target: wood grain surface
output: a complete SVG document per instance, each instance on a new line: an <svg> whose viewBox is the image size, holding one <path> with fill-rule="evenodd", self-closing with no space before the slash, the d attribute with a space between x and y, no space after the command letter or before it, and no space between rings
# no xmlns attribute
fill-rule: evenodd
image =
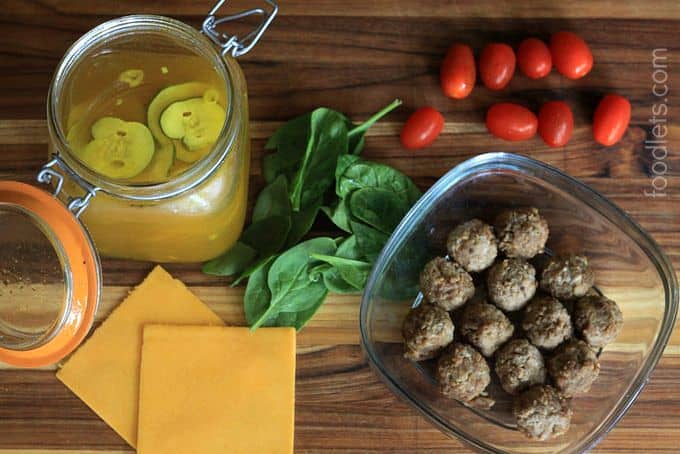
<svg viewBox="0 0 680 454"><path fill-rule="evenodd" d="M365 154L368 158L386 162L408 173L424 190L458 162L486 151L498 150L520 152L556 166L605 194L648 230L680 269L680 125L677 121L680 90L680 5L676 0L642 1L535 0L425 1L373 0L281 0L281 14L256 49L241 60L249 85L253 145L252 194L261 187L260 165L264 141L283 120L325 104L360 120L398 96L406 105L371 131ZM296 452L467 452L461 442L448 438L389 392L367 364L359 346L358 321L359 298L332 296L313 322L300 335L296 416ZM88 0L0 0L0 179L31 181L46 157L45 100L52 74L68 45L93 26L118 15L142 12L172 16L198 26L211 6L210 0ZM23 371L6 368L0 371L0 453L131 453L125 443L54 377L51 370ZM514 45L529 35L545 38L558 29L576 30L591 45L596 61L593 72L581 81L568 81L555 73L537 82L517 75L506 90L493 93L479 86L467 100L452 102L442 95L438 85L438 67L448 46L457 40L471 44L477 53L486 42L504 41ZM680 331L676 330L652 379L628 414L598 447L597 452L677 452L680 445ZM566 99L577 117L574 136L567 148L549 149L538 139L511 145L488 136L482 123L487 106L501 100L519 101L534 109L548 99ZM633 122L621 143L606 150L591 141L590 117L600 95L614 91L627 96L633 104ZM242 323L241 289L228 289L226 280L202 275L198 265L174 265L166 267L231 323ZM410 111L426 103L440 109L446 117L445 134L430 148L416 153L403 150L398 143L399 127ZM101 318L150 271L153 264L105 259L103 265L105 288ZM668 156L657 160L643 144L652 134L652 105L668 104ZM665 49L668 94L660 98L653 93L653 49ZM661 169L666 187L661 198L645 197ZM240 0L230 2L232 10L253 5L254 1ZM332 225L321 220L315 230L325 233Z"/></svg>

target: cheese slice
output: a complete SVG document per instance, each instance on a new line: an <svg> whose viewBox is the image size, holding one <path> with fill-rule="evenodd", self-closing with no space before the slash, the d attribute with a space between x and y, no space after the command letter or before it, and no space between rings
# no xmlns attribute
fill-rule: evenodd
<svg viewBox="0 0 680 454"><path fill-rule="evenodd" d="M294 436L295 365L296 337L293 328L262 328L252 333L248 328L226 327L152 326L145 326L141 370L139 421L138 454L225 454L292 453Z"/></svg>
<svg viewBox="0 0 680 454"><path fill-rule="evenodd" d="M202 324L223 325L222 320L185 287L181 282L171 277L162 267L156 267L145 280L122 302L93 334L89 340L80 347L57 373L57 377L91 408L125 440L132 446L136 446L139 382L139 370L143 331L143 326L148 323L179 324Z"/></svg>

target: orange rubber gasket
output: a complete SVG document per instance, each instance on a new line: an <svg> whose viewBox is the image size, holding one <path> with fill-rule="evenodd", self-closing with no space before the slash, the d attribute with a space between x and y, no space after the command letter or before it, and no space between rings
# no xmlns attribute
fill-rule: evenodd
<svg viewBox="0 0 680 454"><path fill-rule="evenodd" d="M14 366L31 368L45 366L56 363L72 352L84 339L92 326L100 297L101 283L100 265L97 254L86 230L70 211L56 198L50 194L31 185L12 181L0 181L0 202L16 205L28 211L43 221L61 243L72 273L71 305L61 328L50 340L34 349L24 350L15 350L0 348L0 361Z"/></svg>

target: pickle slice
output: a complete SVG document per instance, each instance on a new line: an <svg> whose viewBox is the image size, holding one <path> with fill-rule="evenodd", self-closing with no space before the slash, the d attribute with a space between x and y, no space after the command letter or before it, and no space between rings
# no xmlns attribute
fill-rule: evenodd
<svg viewBox="0 0 680 454"><path fill-rule="evenodd" d="M103 117L92 125L91 132L93 139L78 153L83 162L93 170L103 175L117 179L124 179L131 178L141 173L150 163L154 154L154 140L152 134L144 124L137 122L127 122L115 117Z"/></svg>
<svg viewBox="0 0 680 454"><path fill-rule="evenodd" d="M191 151L197 151L213 145L216 141L223 127L227 112L217 103L217 96L211 92L215 90L208 90L203 96L173 103L162 113L160 121L162 131L169 137L175 139L182 139L183 144Z"/></svg>
<svg viewBox="0 0 680 454"><path fill-rule="evenodd" d="M135 181L142 182L150 182L164 180L168 178L176 157L177 151L176 147L172 140L162 132L160 121L161 115L167 107L175 102L199 96L211 90L211 88L208 84L199 82L188 82L181 84L171 85L159 91L149 104L147 111L147 124L158 145L153 161L146 170L135 179Z"/></svg>
<svg viewBox="0 0 680 454"><path fill-rule="evenodd" d="M212 150L212 145L207 146L203 148L193 151L187 148L185 144L180 140L172 140L175 147L176 159L185 163L193 163L197 161L208 154Z"/></svg>
<svg viewBox="0 0 680 454"><path fill-rule="evenodd" d="M175 160L175 150L172 142L170 142L157 147L152 159L148 166L139 174L130 180L134 183L156 183L167 180Z"/></svg>

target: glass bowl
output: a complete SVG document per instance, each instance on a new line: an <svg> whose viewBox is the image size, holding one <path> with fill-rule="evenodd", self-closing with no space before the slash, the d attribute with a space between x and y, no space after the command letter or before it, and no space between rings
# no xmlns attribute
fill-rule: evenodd
<svg viewBox="0 0 680 454"><path fill-rule="evenodd" d="M661 356L673 328L678 306L678 285L671 263L658 246L630 217L600 194L556 169L527 157L505 153L488 153L461 163L439 180L406 215L387 243L375 265L362 299L360 317L362 345L370 363L389 387L445 433L486 452L580 452L592 448L612 429L634 402ZM511 412L511 402L492 381L488 391L498 402L489 410L479 410L441 396L431 372L431 365L412 362L403 358L401 324L410 307L418 302L418 276L425 263L434 256L444 255L446 234L456 224L475 217L490 221L503 208L535 205L549 222L551 231L547 251L584 252L591 260L598 290L619 303L624 316L623 329L614 343L607 346L601 354L601 373L589 393L575 397L572 402L574 413L570 430L567 434L546 442L531 441L516 430Z"/></svg>

